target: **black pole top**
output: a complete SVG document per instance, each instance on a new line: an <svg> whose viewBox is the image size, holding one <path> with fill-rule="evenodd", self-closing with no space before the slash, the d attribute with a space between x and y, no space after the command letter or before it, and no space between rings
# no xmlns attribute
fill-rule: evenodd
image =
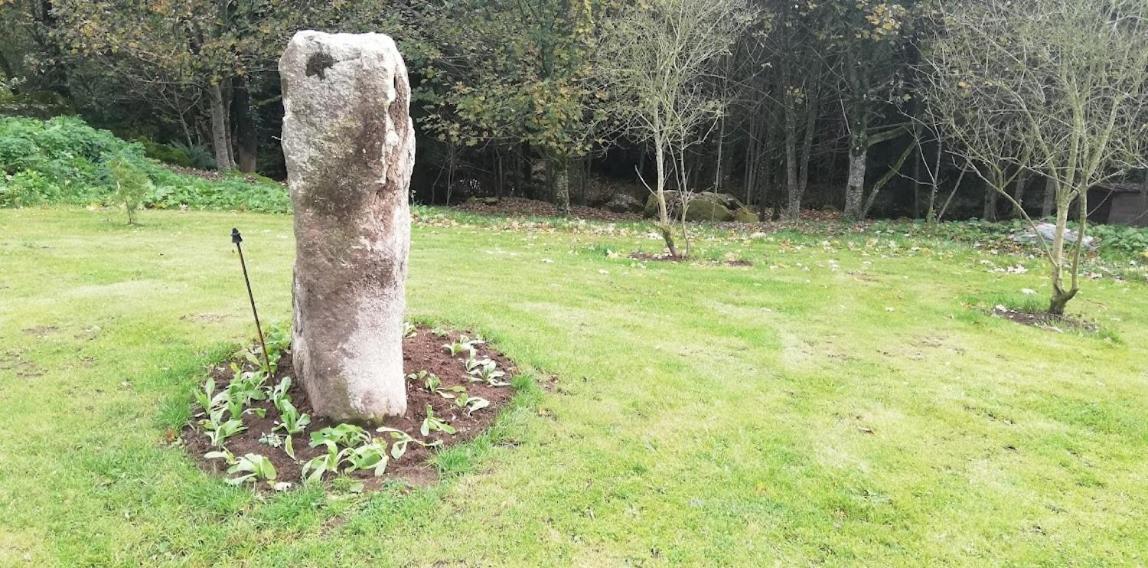
<svg viewBox="0 0 1148 568"><path fill-rule="evenodd" d="M234 244L239 244L243 241L241 234L237 228L233 228L231 232L231 239Z"/></svg>

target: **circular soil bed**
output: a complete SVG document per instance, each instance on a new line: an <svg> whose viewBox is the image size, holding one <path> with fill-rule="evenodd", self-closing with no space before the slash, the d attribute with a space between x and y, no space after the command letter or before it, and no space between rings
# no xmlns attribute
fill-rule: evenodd
<svg viewBox="0 0 1148 568"><path fill-rule="evenodd" d="M644 252L634 252L629 255L630 259L642 261L659 262L669 262L673 263L682 262L688 262L692 260L690 257L674 256L667 253L662 253L656 254ZM753 262L743 259L726 259L718 261L712 261L713 264L735 267L746 267L753 266Z"/></svg>
<svg viewBox="0 0 1148 568"><path fill-rule="evenodd" d="M403 431L415 439L438 447L425 447L416 443L410 443L400 459L391 459L383 475L376 477L372 471L362 470L345 474L364 483L366 489L377 488L384 481L402 480L413 485L423 485L437 481L437 470L431 460L435 452L474 439L489 427L514 394L512 386L494 386L468 373L466 362L470 354L465 351L452 356L444 346L459 341L465 334L454 332L437 332L420 326L403 341L404 372L407 376L408 411L402 416L388 418L383 424L362 425L377 441L390 443L390 437L375 432L375 427L382 426ZM246 429L226 439L224 446L236 457L254 453L264 456L273 463L277 473L276 482L289 482L293 488L302 484L302 468L306 461L326 453L324 446L310 447L310 434L339 424L334 421L313 415L304 433L293 436L294 460L289 456L283 447L273 447L266 442L268 434L285 435L282 429L276 429L281 415L270 400L252 401L242 419ZM206 414L197 406L192 421L184 427L181 435L185 448L203 470L225 476L228 466L222 459L207 459L204 455L215 450L199 422ZM493 381L509 383L515 371L513 363L483 342L473 345L475 360L490 359L504 375ZM231 364L238 364L241 372L254 371L257 367L245 360L216 365L210 371L216 385L216 392L226 390L235 375ZM288 392L291 401L300 412L311 415L312 408L304 390L294 379ZM420 431L430 406L434 416L448 423L457 433L451 434L435 430L424 436ZM293 375L290 352L282 355L273 377L263 384L268 387L277 386L284 377ZM489 406L470 412L456 403L460 387L470 397L480 397L489 401ZM417 377L421 370L436 375L442 382L433 393L424 385L425 375ZM258 482L257 488L268 489L273 484Z"/></svg>
<svg viewBox="0 0 1148 568"><path fill-rule="evenodd" d="M1095 323L1062 315L1060 316L1050 314L1046 312L1032 312L1012 309L998 304L992 309L991 314L1018 323L1052 331L1061 332L1065 330L1071 330L1089 333L1095 333L1099 331L1099 326Z"/></svg>

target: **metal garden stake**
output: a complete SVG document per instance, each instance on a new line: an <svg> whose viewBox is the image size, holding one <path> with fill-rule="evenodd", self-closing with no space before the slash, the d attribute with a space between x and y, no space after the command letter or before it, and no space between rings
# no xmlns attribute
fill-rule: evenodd
<svg viewBox="0 0 1148 568"><path fill-rule="evenodd" d="M237 248L242 268L244 278L260 342L266 369L269 374L273 372L270 366L269 360L269 356L257 311L248 274L241 244L243 240L238 228L233 228L231 232L231 239Z"/></svg>

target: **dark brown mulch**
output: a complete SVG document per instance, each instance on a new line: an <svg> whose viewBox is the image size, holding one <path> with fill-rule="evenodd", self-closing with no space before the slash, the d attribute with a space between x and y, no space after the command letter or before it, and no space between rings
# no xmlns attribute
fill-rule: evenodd
<svg viewBox="0 0 1148 568"><path fill-rule="evenodd" d="M1062 332L1066 330L1082 331L1092 333L1099 331L1099 326L1095 323L1066 316L1059 316L1044 312L1034 312L1014 310L998 304L991 310L992 315L1010 320L1014 322L1053 331Z"/></svg>
<svg viewBox="0 0 1148 568"><path fill-rule="evenodd" d="M421 381L407 380L407 413L402 416L389 418L381 425L405 431L416 439L429 442L440 439L443 449L474 439L491 425L499 412L512 398L514 390L511 386L493 387L485 383L469 382L464 363L465 355L453 357L443 349L443 345L458 340L460 333L439 335L421 326L413 336L403 340L404 374L425 370L440 376L443 390L458 385L466 387L468 395L486 398L492 404L469 415L451 400L427 391ZM289 393L293 403L301 412L311 415L312 420L304 435L295 435L293 444L297 460L292 460L282 448L273 448L259 441L262 436L273 431L279 414L270 401L259 401L251 406L267 410L264 418L248 412L243 418L246 430L228 439L224 445L237 457L249 453L261 454L270 459L277 470L277 481L287 481L298 487L301 483L301 468L306 461L323 453L324 449L309 446L309 433L338 424L330 419L314 416L312 407L299 381L294 380ZM391 460L384 475L377 478L369 471L353 472L350 476L364 482L364 489L378 488L385 480L401 480L414 485L425 485L437 481L437 471L429 461L436 449L427 449L412 442L400 460ZM213 450L206 436L197 425L190 424L184 428L181 437L186 448L203 470L222 475L228 467L221 460L206 460L203 455ZM426 405L432 406L435 416L450 423L457 431L453 436L436 431L424 438L419 431L426 414ZM484 343L476 346L476 359L491 358L506 375L501 380L509 382L515 370L511 361ZM211 368L217 390L225 390L233 375L229 362ZM265 384L278 384L283 376L293 375L290 354L285 353L273 378ZM363 425L374 435L374 426ZM379 439L389 441L390 437L379 434ZM259 489L268 489L261 482ZM473 338L473 334L461 333Z"/></svg>
<svg viewBox="0 0 1148 568"><path fill-rule="evenodd" d="M462 204L457 206L457 209L473 213L516 217L521 216L540 216L551 217L560 216L557 208L550 202L520 198L502 198L493 204L486 204L482 198L471 199ZM618 213L590 207L572 205L569 217L591 220L612 221L624 221L641 219L641 215L634 213Z"/></svg>
<svg viewBox="0 0 1148 568"><path fill-rule="evenodd" d="M658 253L658 254L642 252L634 252L629 255L629 258L642 261L667 262L683 262L689 259L681 256L675 256L668 253Z"/></svg>

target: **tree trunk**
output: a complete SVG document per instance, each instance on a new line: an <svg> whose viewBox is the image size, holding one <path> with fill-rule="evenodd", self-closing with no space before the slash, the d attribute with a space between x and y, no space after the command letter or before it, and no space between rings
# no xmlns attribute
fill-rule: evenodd
<svg viewBox="0 0 1148 568"><path fill-rule="evenodd" d="M792 97L786 96L786 103L783 110L784 114L784 131L783 138L784 142L787 203L784 216L789 219L796 219L800 217L800 213L802 196L798 189L797 139L796 112L792 105Z"/></svg>
<svg viewBox="0 0 1148 568"><path fill-rule="evenodd" d="M495 191L495 196L497 200L501 200L505 190L505 182L504 159L499 147L496 143L494 147L496 158L496 163L497 181Z"/></svg>
<svg viewBox="0 0 1148 568"><path fill-rule="evenodd" d="M931 224L937 222L937 215L935 207L938 194L941 175L941 164L943 153L943 139L938 135L936 143L936 148L934 164L930 178L930 192L928 200L928 209L926 215L926 222ZM961 177L965 174L962 168Z"/></svg>
<svg viewBox="0 0 1148 568"><path fill-rule="evenodd" d="M531 157L531 151L529 143L523 142L520 147L520 154L522 158L522 164L523 196L529 199L535 199L535 191L533 175L533 161Z"/></svg>
<svg viewBox="0 0 1148 568"><path fill-rule="evenodd" d="M211 128L213 148L215 154L216 166L219 171L227 171L233 169L229 145L229 135L227 129L227 109L225 105L220 85L216 83L208 86L208 91L211 114Z"/></svg>
<svg viewBox="0 0 1148 568"><path fill-rule="evenodd" d="M1041 218L1047 218L1052 215L1056 201L1056 194L1055 183L1052 178L1046 178L1046 182L1045 187L1041 213Z"/></svg>
<svg viewBox="0 0 1148 568"><path fill-rule="evenodd" d="M655 137L655 157L657 177L656 184L656 200L658 204L658 228L671 256L677 257L678 253L674 241L672 229L672 223L669 217L665 194L665 182L666 176L664 144L660 137Z"/></svg>
<svg viewBox="0 0 1148 568"><path fill-rule="evenodd" d="M984 203L982 219L986 221L997 221L997 207L998 195L996 190L988 184L985 184L985 188Z"/></svg>
<svg viewBox="0 0 1148 568"><path fill-rule="evenodd" d="M415 153L415 134L409 113L410 87L403 60L391 38L376 34L349 36L303 31L293 37L280 61L285 115L282 140L294 213L295 241L293 355L294 373L304 387L316 415L339 421L381 422L385 417L405 414L407 404L402 345L404 333L405 289L410 241L409 189ZM314 64L333 53L355 61L353 65L327 65L317 75Z"/></svg>
<svg viewBox="0 0 1148 568"><path fill-rule="evenodd" d="M1070 205L1066 192L1059 191L1055 182L1050 182L1055 195L1056 207L1056 226L1050 254L1052 267L1051 275L1052 295L1050 300L1049 313L1053 315L1063 315L1066 305L1077 293L1076 289L1065 290L1063 285L1065 260L1064 249L1065 234ZM1083 238L1079 234L1077 238Z"/></svg>
<svg viewBox="0 0 1148 568"><path fill-rule="evenodd" d="M554 203L559 215L569 215L570 209L569 172L569 160L565 158L561 158L551 161L552 176L554 188Z"/></svg>
<svg viewBox="0 0 1148 568"><path fill-rule="evenodd" d="M726 124L725 113L723 112L719 119L720 125L718 130L716 155L715 159L714 188L714 192L722 192L723 181L722 177L723 167L723 154Z"/></svg>
<svg viewBox="0 0 1148 568"><path fill-rule="evenodd" d="M254 114L248 89L248 83L246 77L238 76L232 80L233 92L231 111L235 131L236 165L239 170L246 173L255 172L257 163L258 139Z"/></svg>
<svg viewBox="0 0 1148 568"><path fill-rule="evenodd" d="M850 146L849 166L844 213L846 219L854 221L862 220L863 210L864 183L867 163L867 146L863 144L854 144Z"/></svg>
<svg viewBox="0 0 1148 568"><path fill-rule="evenodd" d="M1017 175L1015 183L1014 196L1015 204L1012 204L1012 209L1011 216L1014 218L1022 218L1024 211L1024 199L1028 173L1027 170L1021 170Z"/></svg>

